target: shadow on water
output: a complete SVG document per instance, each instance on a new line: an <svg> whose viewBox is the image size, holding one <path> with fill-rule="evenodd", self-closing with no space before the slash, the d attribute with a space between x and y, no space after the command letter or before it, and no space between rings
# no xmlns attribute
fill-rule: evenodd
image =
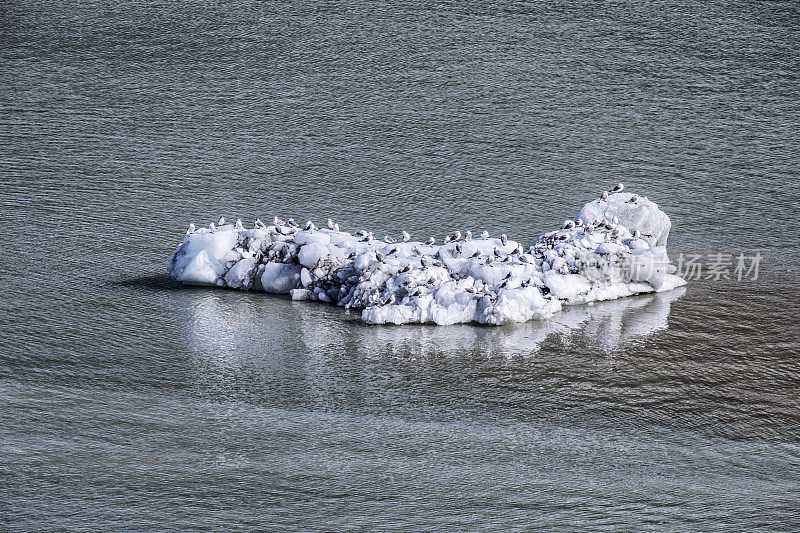
<svg viewBox="0 0 800 533"><path fill-rule="evenodd" d="M151 274L112 282L113 285L134 289L143 289L155 291L182 289L183 285L167 274Z"/></svg>

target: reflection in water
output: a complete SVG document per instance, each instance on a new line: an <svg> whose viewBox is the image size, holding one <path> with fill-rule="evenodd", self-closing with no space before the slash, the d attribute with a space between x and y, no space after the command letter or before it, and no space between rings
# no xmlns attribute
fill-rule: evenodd
<svg viewBox="0 0 800 533"><path fill-rule="evenodd" d="M191 343L194 350L236 358L237 348L249 354L252 343L261 344L267 351L282 346L289 352L301 351L306 354L318 354L336 346L345 351L365 355L391 355L395 353L413 353L419 356L451 356L478 351L488 357L500 354L508 357L534 355L549 336L556 336L566 345L578 336L590 347L600 351L608 352L621 348L627 343L645 338L666 328L671 304L685 293L685 287L668 292L643 295L590 305L571 306L547 320L497 327L482 327L466 324L447 326L414 325L394 326L366 326L359 321L357 316L345 314L340 308L290 301L280 298L230 292L222 293L209 291L202 293L191 308Z"/></svg>

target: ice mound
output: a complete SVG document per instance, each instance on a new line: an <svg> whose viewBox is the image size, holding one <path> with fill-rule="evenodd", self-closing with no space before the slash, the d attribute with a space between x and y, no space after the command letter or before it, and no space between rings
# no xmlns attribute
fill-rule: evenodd
<svg viewBox="0 0 800 533"><path fill-rule="evenodd" d="M364 230L351 235L329 220L327 228L318 228L310 222L304 228L275 218L271 226L257 221L253 230L224 222L194 231L192 225L168 265L169 274L182 283L290 294L292 299L322 301L361 311L363 321L374 324L434 323L439 324L465 323L503 324L553 316L563 305L613 299L634 294L668 290L686 283L674 274L665 247L670 227L669 218L650 200L621 192L609 194L585 205L578 218L546 234L527 250L520 244L505 237L491 238L485 233L477 238L457 232L437 246L432 238L424 243L409 240L398 242L388 236L383 242Z"/></svg>

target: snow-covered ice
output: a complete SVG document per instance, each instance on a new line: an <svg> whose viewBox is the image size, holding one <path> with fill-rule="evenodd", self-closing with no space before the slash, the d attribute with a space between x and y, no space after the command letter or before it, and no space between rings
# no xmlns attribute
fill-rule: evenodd
<svg viewBox="0 0 800 533"><path fill-rule="evenodd" d="M669 217L647 198L620 191L587 203L577 218L548 233L527 249L517 242L505 237L462 238L458 232L441 245L427 242L384 242L363 231L352 234L341 230L331 220L326 228L318 228L310 222L303 227L275 218L269 227L257 220L254 229L244 229L240 222L189 230L167 266L171 276L184 283L289 294L292 299L323 301L359 311L364 322L376 324L434 323L442 325L460 323L504 324L548 317L561 310L563 305L613 299L640 293L665 291L685 284L684 280L674 275L665 248L671 225Z"/></svg>

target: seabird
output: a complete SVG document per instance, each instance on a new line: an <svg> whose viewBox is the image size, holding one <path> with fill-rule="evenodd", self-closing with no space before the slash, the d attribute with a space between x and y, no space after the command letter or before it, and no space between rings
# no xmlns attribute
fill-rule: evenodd
<svg viewBox="0 0 800 533"><path fill-rule="evenodd" d="M510 270L505 277L502 279L506 280L510 278L511 276L512 278L512 273Z"/></svg>
<svg viewBox="0 0 800 533"><path fill-rule="evenodd" d="M239 230L243 230L244 228L241 219L237 219L235 226L236 229Z"/></svg>
<svg viewBox="0 0 800 533"><path fill-rule="evenodd" d="M408 242L410 239L411 238L409 233L408 232L404 230L403 232L402 230L402 238L403 242Z"/></svg>
<svg viewBox="0 0 800 533"><path fill-rule="evenodd" d="M460 231L456 231L450 238L451 242L459 241L461 239L461 235Z"/></svg>
<svg viewBox="0 0 800 533"><path fill-rule="evenodd" d="M413 246L412 248L412 252L416 255L421 256L422 254L421 250L416 246Z"/></svg>
<svg viewBox="0 0 800 533"><path fill-rule="evenodd" d="M472 255L471 257L473 258L478 257L482 255L482 253L480 249L477 249Z"/></svg>
<svg viewBox="0 0 800 533"><path fill-rule="evenodd" d="M636 194L635 194L625 203L635 203L639 200L639 196Z"/></svg>
<svg viewBox="0 0 800 533"><path fill-rule="evenodd" d="M640 232L639 230L635 230L633 236L634 239L639 239L640 237Z"/></svg>
<svg viewBox="0 0 800 533"><path fill-rule="evenodd" d="M520 261L523 263L530 263L528 256L523 254L523 255L520 256Z"/></svg>
<svg viewBox="0 0 800 533"><path fill-rule="evenodd" d="M287 222L291 227L295 227L296 228L300 226L295 222L293 218L289 218Z"/></svg>
<svg viewBox="0 0 800 533"><path fill-rule="evenodd" d="M462 248L461 243L457 243L455 247L456 251L460 254L462 253Z"/></svg>
<svg viewBox="0 0 800 533"><path fill-rule="evenodd" d="M380 251L377 251L376 249L375 254L377 261L382 262L384 258Z"/></svg>
<svg viewBox="0 0 800 533"><path fill-rule="evenodd" d="M443 244L448 244L451 240L451 238L448 234L448 236L445 236L443 242L445 243Z"/></svg>
<svg viewBox="0 0 800 533"><path fill-rule="evenodd" d="M256 228L265 228L266 226L261 220L257 218L254 224Z"/></svg>
<svg viewBox="0 0 800 533"><path fill-rule="evenodd" d="M330 229L334 229L335 226L334 223L331 218L328 218L327 223L328 228Z"/></svg>
<svg viewBox="0 0 800 533"><path fill-rule="evenodd" d="M502 254L501 253L497 247L494 247L493 249L493 253L496 257L500 258Z"/></svg>
<svg viewBox="0 0 800 533"><path fill-rule="evenodd" d="M472 232L469 230L467 230L465 234L464 239L466 241L470 241L472 238Z"/></svg>
<svg viewBox="0 0 800 533"><path fill-rule="evenodd" d="M308 220L306 225L305 228L306 231L311 231L316 228L315 227L312 221Z"/></svg>
<svg viewBox="0 0 800 533"><path fill-rule="evenodd" d="M608 198L609 195L607 191L605 191L601 194L600 199L607 202Z"/></svg>
<svg viewBox="0 0 800 533"><path fill-rule="evenodd" d="M397 241L396 238L394 238L388 235L387 234L384 238L384 241L387 243L392 244L396 242Z"/></svg>
<svg viewBox="0 0 800 533"><path fill-rule="evenodd" d="M188 235L192 234L195 230L196 229L194 223L190 223L186 232L186 235Z"/></svg>
<svg viewBox="0 0 800 533"><path fill-rule="evenodd" d="M398 271L398 273L404 273L409 271L413 269L412 268L411 264L407 264L407 265Z"/></svg>
<svg viewBox="0 0 800 533"><path fill-rule="evenodd" d="M574 228L576 226L575 225L574 221L570 220L566 220L564 223L564 229L568 229L569 230Z"/></svg>
<svg viewBox="0 0 800 533"><path fill-rule="evenodd" d="M423 267L427 267L429 266L429 262L427 258L428 257L422 256L420 260L421 266Z"/></svg>
<svg viewBox="0 0 800 533"><path fill-rule="evenodd" d="M505 234L501 234L500 239L503 246L505 246L507 243L508 238L507 237Z"/></svg>
<svg viewBox="0 0 800 533"><path fill-rule="evenodd" d="M613 193L618 193L623 191L624 187L623 183L619 183L610 191Z"/></svg>
<svg viewBox="0 0 800 533"><path fill-rule="evenodd" d="M435 244L435 239L432 235L426 242L427 245L431 246Z"/></svg>
<svg viewBox="0 0 800 533"><path fill-rule="evenodd" d="M489 238L489 234L488 231L484 230L483 232L482 230L481 237L484 241L485 240Z"/></svg>
<svg viewBox="0 0 800 533"><path fill-rule="evenodd" d="M285 222L282 220L276 215L275 217L274 215L273 224L276 226L281 226L285 225Z"/></svg>
<svg viewBox="0 0 800 533"><path fill-rule="evenodd" d="M225 224L225 220L224 217L220 217L218 221L218 226L223 226Z"/></svg>
<svg viewBox="0 0 800 533"><path fill-rule="evenodd" d="M216 228L215 224L212 222L211 224L210 222L209 228L212 234L213 233L214 233Z"/></svg>
<svg viewBox="0 0 800 533"><path fill-rule="evenodd" d="M613 224L618 224L619 222L618 216L614 216L612 219Z"/></svg>

